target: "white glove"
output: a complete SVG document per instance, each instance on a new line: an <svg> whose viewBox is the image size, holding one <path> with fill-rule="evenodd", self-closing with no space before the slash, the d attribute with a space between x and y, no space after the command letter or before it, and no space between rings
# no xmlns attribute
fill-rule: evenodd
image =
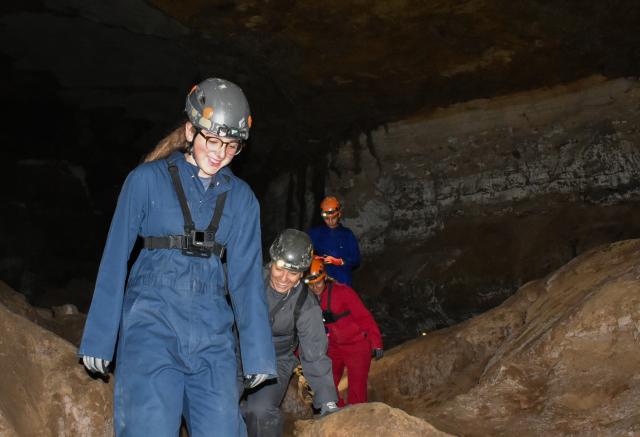
<svg viewBox="0 0 640 437"><path fill-rule="evenodd" d="M108 368L110 361L84 355L82 359L85 367L92 373L99 373L105 376L108 372Z"/></svg>
<svg viewBox="0 0 640 437"><path fill-rule="evenodd" d="M250 375L245 375L245 379L244 384L246 388L253 388L259 385L268 379L269 375L265 374L254 374Z"/></svg>

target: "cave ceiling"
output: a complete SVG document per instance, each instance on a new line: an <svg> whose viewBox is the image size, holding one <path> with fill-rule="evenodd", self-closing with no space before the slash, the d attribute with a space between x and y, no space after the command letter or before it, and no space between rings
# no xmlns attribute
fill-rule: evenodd
<svg viewBox="0 0 640 437"><path fill-rule="evenodd" d="M592 1L488 0L411 1L407 0L347 1L277 0L263 1L191 0L187 1L151 0L153 4L188 27L216 38L223 33L227 44L249 64L262 71L278 89L290 116L303 129L302 136L342 136L425 110L455 102L567 81L597 73L613 76L636 74L640 55L636 30L640 16L638 3L631 1L596 2Z"/></svg>
<svg viewBox="0 0 640 437"><path fill-rule="evenodd" d="M117 125L118 108L125 107L128 117L145 121L128 129L150 130L154 133L135 140L140 143L159 139L175 116L174 106L181 106L185 91L196 81L213 74L233 79L248 92L256 122L254 137L263 137L256 159L244 166L259 174L266 159L272 169L298 165L300 155L310 156L385 124L453 103L565 82L595 74L616 77L637 75L640 59L640 3L634 0L590 1L510 0L459 0L439 1L379 0L236 0L116 0L109 2L70 0L44 0L23 5L5 3L0 10L0 58L5 69L2 90L6 103L16 107L16 100L38 101L53 85L59 98L80 108L100 106Z"/></svg>

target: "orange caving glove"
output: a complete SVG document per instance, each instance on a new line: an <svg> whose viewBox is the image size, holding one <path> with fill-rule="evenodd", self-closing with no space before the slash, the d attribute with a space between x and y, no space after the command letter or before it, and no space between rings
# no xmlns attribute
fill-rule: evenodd
<svg viewBox="0 0 640 437"><path fill-rule="evenodd" d="M325 256L324 259L324 263L326 264L330 264L338 266L340 266L344 265L344 260L341 258L337 258L330 256Z"/></svg>

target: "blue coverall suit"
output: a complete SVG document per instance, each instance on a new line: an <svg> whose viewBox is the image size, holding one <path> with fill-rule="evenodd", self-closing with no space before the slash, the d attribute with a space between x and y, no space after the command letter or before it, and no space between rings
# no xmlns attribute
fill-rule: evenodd
<svg viewBox="0 0 640 437"><path fill-rule="evenodd" d="M184 234L183 216L165 159L143 164L129 174L122 189L108 235L84 332L79 354L110 360L118 337L114 415L114 426L118 437L160 436L178 436L182 413L186 418L191 437L210 436L243 436L247 433L238 406L239 397L236 384L237 366L235 354L236 338L232 330L235 312L244 373L277 375L276 361L264 291L258 202L248 185L237 177L226 166L218 172L206 191L197 175L199 168L187 162L182 154L176 152L169 158L176 162L191 214L197 229L205 229L211 220L217 197L224 192L229 192L215 240L227 247L228 286L234 312L227 303L223 267L219 257L201 258L185 256L177 249L143 249L131 270L124 294L128 259L137 236L163 236Z"/></svg>
<svg viewBox="0 0 640 437"><path fill-rule="evenodd" d="M356 237L350 229L339 224L336 228L330 228L323 223L322 225L312 228L307 232L312 240L316 255L324 256L329 255L334 257L343 259L345 265L337 266L328 264L325 267L327 274L341 283L352 286L352 269L356 268L360 263L360 252L358 243Z"/></svg>

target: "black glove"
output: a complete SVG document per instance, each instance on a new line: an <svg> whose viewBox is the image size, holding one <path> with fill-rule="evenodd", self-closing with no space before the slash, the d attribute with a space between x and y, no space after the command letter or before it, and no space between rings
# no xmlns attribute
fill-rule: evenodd
<svg viewBox="0 0 640 437"><path fill-rule="evenodd" d="M384 354L384 353L383 349L379 348L377 348L372 350L372 357L376 360L378 360L382 358Z"/></svg>

